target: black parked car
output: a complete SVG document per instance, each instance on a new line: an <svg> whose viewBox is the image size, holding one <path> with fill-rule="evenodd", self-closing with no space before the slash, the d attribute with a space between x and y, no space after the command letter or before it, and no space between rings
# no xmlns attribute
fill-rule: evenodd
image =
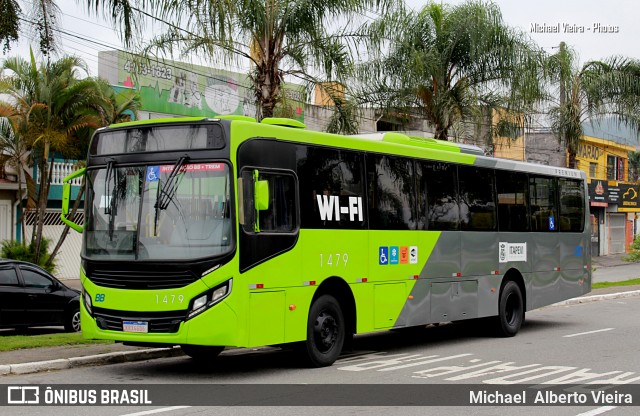
<svg viewBox="0 0 640 416"><path fill-rule="evenodd" d="M80 330L79 298L80 292L67 287L49 273L34 264L14 260L0 259L0 328L23 328L31 326L42 326L63 325L68 332L76 332Z"/></svg>

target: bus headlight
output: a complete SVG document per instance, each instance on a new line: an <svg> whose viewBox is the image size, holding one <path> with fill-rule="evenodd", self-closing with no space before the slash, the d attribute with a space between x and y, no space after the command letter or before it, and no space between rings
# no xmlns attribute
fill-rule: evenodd
<svg viewBox="0 0 640 416"><path fill-rule="evenodd" d="M86 309L91 316L92 313L92 302L91 295L83 289L82 291L84 303Z"/></svg>
<svg viewBox="0 0 640 416"><path fill-rule="evenodd" d="M231 291L232 285L232 279L231 279L202 294L193 299L187 318L187 320L203 312L218 303L223 299L227 297Z"/></svg>

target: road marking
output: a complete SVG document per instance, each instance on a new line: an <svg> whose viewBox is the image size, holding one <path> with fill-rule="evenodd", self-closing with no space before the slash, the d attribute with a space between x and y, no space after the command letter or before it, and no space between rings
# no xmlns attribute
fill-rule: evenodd
<svg viewBox="0 0 640 416"><path fill-rule="evenodd" d="M122 415L123 416L141 416L148 415L165 412L182 409L189 408L192 406L174 406L172 407L168 407L155 409L144 411L133 413Z"/></svg>
<svg viewBox="0 0 640 416"><path fill-rule="evenodd" d="M616 406L605 406L603 407L597 408L590 411L579 414L576 416L595 416L607 412L616 408Z"/></svg>
<svg viewBox="0 0 640 416"><path fill-rule="evenodd" d="M591 331L573 334L562 336L565 337L574 337L578 336L591 334L595 333L604 332L616 329L614 328L606 328L602 329Z"/></svg>

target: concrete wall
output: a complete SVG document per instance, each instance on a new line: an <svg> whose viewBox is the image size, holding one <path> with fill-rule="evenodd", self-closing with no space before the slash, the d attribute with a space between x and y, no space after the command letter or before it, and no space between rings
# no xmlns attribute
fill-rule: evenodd
<svg viewBox="0 0 640 416"><path fill-rule="evenodd" d="M306 104L304 122L309 130L320 131L326 131L330 119L334 111L333 107ZM372 109L362 109L359 121L359 132L361 133L376 132L376 118Z"/></svg>
<svg viewBox="0 0 640 416"><path fill-rule="evenodd" d="M525 154L527 162L541 164L551 166L566 167L566 154L563 147L559 143L557 137L550 132L546 132L544 133L527 133L525 143Z"/></svg>

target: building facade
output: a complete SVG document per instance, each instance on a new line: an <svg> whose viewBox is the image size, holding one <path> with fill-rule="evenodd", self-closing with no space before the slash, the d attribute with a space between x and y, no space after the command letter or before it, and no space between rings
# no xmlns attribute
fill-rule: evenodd
<svg viewBox="0 0 640 416"><path fill-rule="evenodd" d="M589 196L592 231L592 252L595 256L625 253L632 243L634 237L638 232L637 222L640 205L638 184L630 181L628 159L629 152L635 152L635 147L604 139L584 135L579 144L577 155L577 168L586 172L589 184Z"/></svg>

